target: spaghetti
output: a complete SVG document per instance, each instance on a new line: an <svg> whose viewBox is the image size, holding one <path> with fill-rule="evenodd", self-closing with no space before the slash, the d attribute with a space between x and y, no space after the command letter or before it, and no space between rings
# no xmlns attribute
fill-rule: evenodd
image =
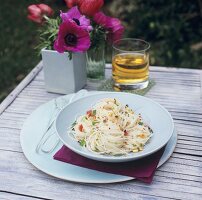
<svg viewBox="0 0 202 200"><path fill-rule="evenodd" d="M131 152L138 152L143 150L145 145L151 137L153 131L143 120L140 114L135 113L128 105L123 105L116 99L110 98L106 98L108 99L103 99L94 105L91 110L87 111L85 115L79 116L76 120L69 131L73 134L74 139L80 143L80 145L86 147L89 151L96 152L100 154L121 155L127 154Z"/></svg>

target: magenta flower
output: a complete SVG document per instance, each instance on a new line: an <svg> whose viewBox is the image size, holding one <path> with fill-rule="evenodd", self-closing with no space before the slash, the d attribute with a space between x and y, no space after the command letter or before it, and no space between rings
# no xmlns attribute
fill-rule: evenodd
<svg viewBox="0 0 202 200"><path fill-rule="evenodd" d="M113 43L115 41L121 39L122 36L124 31L124 27L121 24L120 20L119 20L116 18L112 18L108 16L106 16L103 12L99 12L95 14L93 19L94 19L95 22L100 25L106 30L107 30L107 39L108 41Z"/></svg>
<svg viewBox="0 0 202 200"><path fill-rule="evenodd" d="M63 53L64 51L79 52L84 52L89 49L90 45L90 37L88 32L79 26L75 23L71 21L66 20L64 21L63 21L59 27L59 30L58 35L54 43L54 49L58 51L59 53Z"/></svg>
<svg viewBox="0 0 202 200"><path fill-rule="evenodd" d="M90 24L90 20L85 17L86 16L81 15L81 14L78 9L76 5L75 7L72 7L68 12L64 13L61 12L60 17L62 18L63 22L67 20L70 20L74 22L79 26L88 31L91 31L92 30L92 26Z"/></svg>

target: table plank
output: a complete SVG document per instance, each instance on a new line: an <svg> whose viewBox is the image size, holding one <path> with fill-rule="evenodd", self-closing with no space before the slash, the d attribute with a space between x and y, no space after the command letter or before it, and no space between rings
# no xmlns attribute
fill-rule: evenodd
<svg viewBox="0 0 202 200"><path fill-rule="evenodd" d="M163 182L157 177L155 178L159 181L154 180L151 185L145 184L138 181L132 181L124 183L116 184L100 184L96 185L90 184L78 184L67 182L48 176L34 168L31 164L26 161L23 154L15 152L6 151L5 153L0 152L0 158L2 162L0 164L0 181L2 179L1 190L8 191L16 193L19 191L24 195L29 195L38 197L43 198L54 198L61 199L67 196L71 199L75 198L79 198L88 199L90 195L92 199L97 198L99 199L114 198L118 196L122 199L128 199L131 195L131 197L140 194L151 196L155 196L178 199L182 199L186 192L186 199L191 199L191 197L195 199L200 199L200 195L202 195L202 190L197 186L193 184L188 185L183 185L183 182L178 186L168 182ZM172 172L177 173L182 175L187 173L186 167L179 166L181 167ZM195 175L197 171L197 167L194 167L189 174L191 175ZM173 168L168 166L166 170L171 172ZM15 185L15 187L10 188L10 185ZM181 169L183 173L179 173ZM101 195L103 198L98 197ZM165 169L165 166L161 168ZM23 181L21 180L23 176Z"/></svg>
<svg viewBox="0 0 202 200"><path fill-rule="evenodd" d="M40 199L42 198L37 198L33 197L35 198L32 197L24 196L17 194L8 193L6 192L1 192L0 190L0 199L3 200L32 200Z"/></svg>
<svg viewBox="0 0 202 200"><path fill-rule="evenodd" d="M30 83L33 79L42 69L42 62L40 62L25 78L13 91L9 94L1 104L0 109L0 115L7 107L7 106L11 104L12 102L25 87Z"/></svg>
<svg viewBox="0 0 202 200"><path fill-rule="evenodd" d="M96 199L100 200L105 199L159 199L201 199L202 193L202 149L201 145L202 139L202 74L201 70L182 69L159 67L151 67L150 76L155 80L156 85L145 95L157 101L167 108L173 116L178 133L178 144L171 158L161 167L157 170L152 184L148 185L135 180L123 183L113 184L99 184L95 185L89 184L79 184L63 181L44 174L31 165L25 158L22 152L19 141L20 131L24 122L31 112L32 112L40 105L61 95L46 92L44 88L44 81L42 69L42 63L40 63L10 95L5 100L0 106L0 195L0 199L60 199L66 197L69 199ZM96 90L100 83L88 82L86 88L90 90ZM106 77L110 78L111 72L111 65L106 65Z"/></svg>

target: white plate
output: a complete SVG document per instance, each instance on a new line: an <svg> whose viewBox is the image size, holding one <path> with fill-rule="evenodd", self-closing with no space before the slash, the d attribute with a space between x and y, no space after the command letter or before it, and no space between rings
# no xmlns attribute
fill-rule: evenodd
<svg viewBox="0 0 202 200"><path fill-rule="evenodd" d="M61 179L75 182L90 183L110 183L126 181L134 179L130 177L110 174L108 173L104 173L88 169L57 161L52 158L55 152L61 148L62 144L61 142L53 154L36 154L35 149L38 142L42 136L49 120L49 118L53 111L54 105L54 101L52 100L42 105L33 112L28 118L24 124L20 136L20 140L23 152L25 156L29 161L31 163L37 168L45 173L50 175ZM177 142L177 135L175 131L171 138L166 146L164 153L160 160L158 167L167 161L173 152ZM70 99L72 95L68 95L61 98Z"/></svg>
<svg viewBox="0 0 202 200"><path fill-rule="evenodd" d="M171 116L168 111L159 104L148 98L138 95L126 93L114 92L103 92L101 93L92 95L85 97L83 97L68 105L61 111L57 117L55 125L56 131L61 141L69 148L73 151L85 157L96 160L106 162L123 162L130 161L142 158L151 154L157 151L163 147L168 142L172 135L174 129L174 125L173 120ZM153 130L153 135L145 146L143 151L136 153L130 153L126 155L119 156L101 155L90 151L86 148L81 146L76 140L67 133L67 128L70 127L77 117L86 113L87 110L91 109L93 105L94 105L103 98L115 98L119 100L123 104L127 104L136 112L141 113L144 121L145 118L147 122Z"/></svg>

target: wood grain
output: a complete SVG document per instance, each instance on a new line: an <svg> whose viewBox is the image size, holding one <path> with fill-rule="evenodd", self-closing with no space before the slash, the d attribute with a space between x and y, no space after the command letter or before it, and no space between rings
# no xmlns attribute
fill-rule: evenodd
<svg viewBox="0 0 202 200"><path fill-rule="evenodd" d="M109 184L99 184L95 185L89 184L78 184L60 180L47 175L33 167L25 158L22 152L19 139L21 128L27 117L40 105L61 95L46 92L44 88L44 81L42 67L42 63L39 64L0 105L0 199L6 200L11 199L17 200L21 199L23 200L42 199L53 200L76 199L81 200L96 199L100 200L111 199L130 200L149 199L153 200L160 199L184 199L188 200L193 199L201 199L202 193L202 115L202 70L182 69L159 67L151 67L150 72L150 77L154 79L157 84L145 95L158 102L167 108L173 117L178 134L178 141L176 149L170 159L161 167L156 172L153 182L149 185L135 180L123 183ZM86 88L90 90L96 90L101 82L96 82L88 81ZM106 65L106 77L110 79L111 73L111 65Z"/></svg>
<svg viewBox="0 0 202 200"><path fill-rule="evenodd" d="M9 193L5 192L1 192L0 190L0 199L3 200L36 200L35 196L34 199L33 197L25 196L17 194ZM36 199L40 199L42 198L38 198Z"/></svg>
<svg viewBox="0 0 202 200"><path fill-rule="evenodd" d="M9 94L1 104L0 107L0 114L7 108L18 95L25 87L26 86L30 83L37 74L41 71L42 67L42 62L40 62L26 77L13 91Z"/></svg>
<svg viewBox="0 0 202 200"><path fill-rule="evenodd" d="M1 190L7 191L9 190L14 193L20 192L25 195L37 196L43 198L54 198L61 199L65 196L72 198L83 198L91 196L91 198L99 198L100 194L103 198L115 198L117 194L121 199L126 199L133 196L135 197L138 194L171 198L178 198L182 199L185 192L187 194L185 199L189 199L192 197L198 200L202 192L198 185L184 185L183 182L179 185L173 185L173 182L168 182L168 180L163 182L159 179L155 181L150 185L146 184L136 181L132 181L124 183L116 184L101 184L97 185L89 184L77 184L63 181L49 176L39 171L30 164L24 157L22 153L12 152L7 151L3 153L0 151L0 158L2 162L0 164L0 170ZM174 166L169 166L169 163L166 163L162 170L166 168L166 171L179 174L183 177L183 173L187 174L187 170L182 165L177 169L173 170ZM195 166L188 174L191 175L196 175L197 169ZM11 185L15 185L15 187L10 188ZM23 181L21 180L23 176Z"/></svg>

